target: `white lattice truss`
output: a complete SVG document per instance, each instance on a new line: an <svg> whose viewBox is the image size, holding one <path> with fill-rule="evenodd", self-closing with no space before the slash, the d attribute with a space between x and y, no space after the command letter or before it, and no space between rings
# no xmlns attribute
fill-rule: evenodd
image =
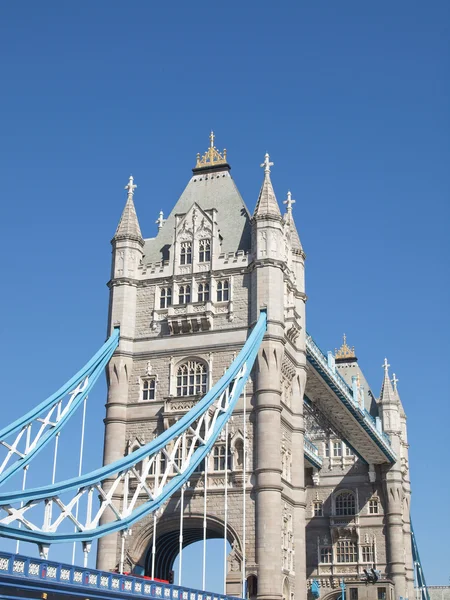
<svg viewBox="0 0 450 600"><path fill-rule="evenodd" d="M0 439L0 445L4 447L7 451L0 466L0 482L2 482L2 474L9 475L11 467L14 465L14 461L19 461L23 463L25 458L34 453L45 437L50 437L51 431L61 423L66 420L78 397L84 393L89 383L89 377L85 377L83 381L75 388L67 394L58 399L40 415L25 424L19 431L13 441L7 441L8 436L4 439ZM13 472L20 469L22 465L17 465Z"/></svg>
<svg viewBox="0 0 450 600"><path fill-rule="evenodd" d="M231 413L230 406L236 402L234 391L243 377L247 378L247 365L245 362L225 389L209 406L207 410L174 437L170 438L164 447L143 457L142 448L131 453L127 458L137 455L135 462L129 467L82 487L72 487L69 495L67 485L62 495L45 496L31 490L32 497L20 507L12 504L0 504L0 509L4 515L0 520L0 533L13 538L2 526L13 526L20 539L35 538L38 543L45 543L43 538L48 537L48 543L73 540L88 541L105 534L105 529L99 524L108 508L108 525L117 524L108 530L123 529L147 513L155 510L171 495L182 486L207 455ZM74 526L76 532L56 534L67 524ZM82 498L87 505L83 512L75 510ZM50 411L41 427L48 425L54 411ZM225 413L226 417L218 428L217 420ZM17 526L22 528L20 536ZM17 451L12 447L10 453ZM26 536L27 530L32 535Z"/></svg>

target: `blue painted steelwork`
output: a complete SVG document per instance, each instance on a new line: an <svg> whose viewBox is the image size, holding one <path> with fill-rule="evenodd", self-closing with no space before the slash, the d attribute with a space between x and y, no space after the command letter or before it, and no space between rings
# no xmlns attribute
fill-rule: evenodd
<svg viewBox="0 0 450 600"><path fill-rule="evenodd" d="M319 455L318 448L304 435L304 455L310 464L314 467L318 469L322 468L322 460Z"/></svg>
<svg viewBox="0 0 450 600"><path fill-rule="evenodd" d="M0 552L0 586L9 586L26 590L47 591L93 598L123 598L127 597L144 598L163 600L234 600L234 597L154 581L146 578L102 571L19 555Z"/></svg>
<svg viewBox="0 0 450 600"><path fill-rule="evenodd" d="M396 456L390 444L390 440L381 432L377 430L375 422L372 417L368 418L365 409L355 400L351 389L338 372L331 369L328 363L327 358L308 333L306 337L307 360L323 378L336 395L354 418L362 427L383 453L390 464L396 463Z"/></svg>
<svg viewBox="0 0 450 600"><path fill-rule="evenodd" d="M60 418L52 417L49 422L47 431L43 430L42 434L26 453L21 453L16 450L10 452L10 458L17 458L17 460L3 471L0 476L0 484L4 483L19 470L24 468L55 436L64 426L87 396L108 363L119 342L119 329L115 329L112 335L88 363L74 376L54 394L11 424L0 431L0 443L8 448L15 445L7 440L14 435L18 436L32 426L34 422L39 422L38 427L43 427L42 422L37 420L45 413L56 409L59 402L79 385L84 384L78 393L74 395L73 400L67 408L60 413Z"/></svg>
<svg viewBox="0 0 450 600"><path fill-rule="evenodd" d="M211 450L220 432L229 418L242 392L256 357L266 330L266 312L261 312L259 319L240 353L224 375L201 400L172 426L153 441L123 458L88 474L56 484L28 490L0 494L0 508L6 512L7 516L0 520L0 535L6 537L45 545L76 541L90 542L109 533L126 529L146 515L155 511L189 480L190 476ZM24 528L20 529L9 524L16 519L17 511L11 513L10 504L23 503L25 510L34 506L41 501L53 500L63 494L70 491L95 493L103 481L114 478L133 468L138 463L164 449L167 444L180 437L192 424L209 410L219 397L228 393L228 405L215 420L208 437L195 451L183 471L164 482L164 486L158 495L135 507L131 512L122 514L116 520L100 525L96 524L89 527L80 527L77 531L60 533L23 521Z"/></svg>
<svg viewBox="0 0 450 600"><path fill-rule="evenodd" d="M426 583L424 574L421 563L417 544L412 524L411 522L411 533L412 553L415 570L417 587L420 589L421 600L430 600L430 598Z"/></svg>

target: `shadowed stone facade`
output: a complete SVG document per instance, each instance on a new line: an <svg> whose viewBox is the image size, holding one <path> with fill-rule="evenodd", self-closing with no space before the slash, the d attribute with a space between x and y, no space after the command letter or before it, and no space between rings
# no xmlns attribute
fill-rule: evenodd
<svg viewBox="0 0 450 600"><path fill-rule="evenodd" d="M225 154L218 153L212 142L204 157L199 156L190 181L166 221L160 215L157 237L143 240L133 201L134 183L128 184L128 199L113 241L113 254L110 287L109 329L120 324L120 344L108 366L108 398L105 425L104 463L110 463L153 439L185 413L223 374L242 347L262 308L267 310L267 331L246 389L246 428L244 424L244 395L240 399L229 425L229 457L224 456L225 440L221 438L208 459L207 537L224 537L224 482L228 478L228 539L232 549L228 557L227 591L237 596L241 593L243 542L243 443L246 430L246 576L249 582L249 595L264 599L306 599L313 578L321 582L321 596L338 596L340 578L357 583L365 567L381 569L388 599L393 582L396 596L412 597L412 567L409 534L409 488L406 421L398 394L387 377L378 402L364 380L359 388L370 413L381 418L401 459L392 468L372 467L356 457L329 426L326 416L303 406L306 377L304 252L293 219L291 195L286 199L286 212L282 216L271 181L269 156L265 156L263 182L253 216L249 213L231 176ZM179 549L180 496L179 492L159 511L156 540L155 577L167 578ZM151 573L152 515L140 521L126 538L126 570ZM184 546L203 538L204 476L199 471L184 494ZM99 540L97 567L106 570L118 568L121 542L117 534ZM309 438L318 446L324 464L320 472L311 469L303 458L305 422ZM351 383L353 375L364 379L354 356L338 359L338 370Z"/></svg>

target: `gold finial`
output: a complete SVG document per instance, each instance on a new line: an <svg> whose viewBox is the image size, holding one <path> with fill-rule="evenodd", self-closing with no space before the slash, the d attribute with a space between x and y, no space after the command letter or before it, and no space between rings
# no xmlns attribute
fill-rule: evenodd
<svg viewBox="0 0 450 600"><path fill-rule="evenodd" d="M335 358L339 360L340 359L356 358L354 347L350 348L347 344L347 340L345 332L343 335L343 343L340 349L335 349Z"/></svg>
<svg viewBox="0 0 450 600"><path fill-rule="evenodd" d="M225 148L221 154L214 145L215 134L212 130L209 137L210 141L210 146L204 155L202 156L197 152L197 157L196 168L208 167L222 164L226 164L227 160L226 151Z"/></svg>

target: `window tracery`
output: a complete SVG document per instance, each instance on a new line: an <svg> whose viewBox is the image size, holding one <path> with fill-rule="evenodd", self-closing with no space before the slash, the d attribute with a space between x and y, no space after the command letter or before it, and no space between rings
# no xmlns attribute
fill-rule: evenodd
<svg viewBox="0 0 450 600"><path fill-rule="evenodd" d="M335 514L338 516L348 516L356 514L356 508L355 495L351 492L344 491L339 493L335 497Z"/></svg>
<svg viewBox="0 0 450 600"><path fill-rule="evenodd" d="M179 287L178 299L178 303L181 304L187 304L191 302L191 289L190 285L183 285Z"/></svg>
<svg viewBox="0 0 450 600"><path fill-rule="evenodd" d="M227 280L221 280L217 282L217 302L228 301L229 299L229 281Z"/></svg>
<svg viewBox="0 0 450 600"><path fill-rule="evenodd" d="M180 265L188 265L192 264L192 244L189 240L189 242L181 242L180 257Z"/></svg>
<svg viewBox="0 0 450 600"><path fill-rule="evenodd" d="M184 396L201 394L205 394L207 390L208 375L206 366L204 363L196 361L188 361L178 367L177 371L176 388L176 396Z"/></svg>
<svg viewBox="0 0 450 600"><path fill-rule="evenodd" d="M210 284L208 283L200 283L198 286L198 302L208 302L210 299Z"/></svg>
<svg viewBox="0 0 450 600"><path fill-rule="evenodd" d="M167 308L172 305L172 288L170 287L163 287L160 291L160 308L162 309Z"/></svg>
<svg viewBox="0 0 450 600"><path fill-rule="evenodd" d="M210 262L211 258L211 240L209 239L201 239L199 242L199 262L201 263L206 262Z"/></svg>

